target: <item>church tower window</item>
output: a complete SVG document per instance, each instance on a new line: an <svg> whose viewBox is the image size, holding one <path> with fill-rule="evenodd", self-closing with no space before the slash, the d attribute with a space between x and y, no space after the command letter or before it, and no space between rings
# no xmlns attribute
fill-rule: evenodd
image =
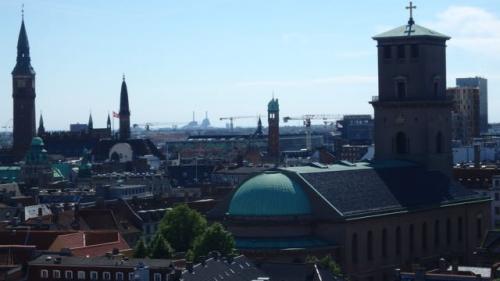
<svg viewBox="0 0 500 281"><path fill-rule="evenodd" d="M382 257L386 258L387 256L387 230L384 228L382 231Z"/></svg>
<svg viewBox="0 0 500 281"><path fill-rule="evenodd" d="M357 263L358 261L358 246L357 235L355 232L352 236L351 245L351 251L352 259L352 263Z"/></svg>
<svg viewBox="0 0 500 281"><path fill-rule="evenodd" d="M396 79L396 95L398 99L402 99L406 98L407 94L407 84L405 79L404 79L398 78L400 79Z"/></svg>
<svg viewBox="0 0 500 281"><path fill-rule="evenodd" d="M407 46L403 45L398 45L397 50L398 59L404 59L406 56L405 51L405 47Z"/></svg>
<svg viewBox="0 0 500 281"><path fill-rule="evenodd" d="M427 224L425 221L422 225L422 249L425 250L427 249Z"/></svg>
<svg viewBox="0 0 500 281"><path fill-rule="evenodd" d="M436 249L438 249L440 244L440 228L439 224L440 224L439 220L436 220L434 226L434 245Z"/></svg>
<svg viewBox="0 0 500 281"><path fill-rule="evenodd" d="M408 141L405 133L401 132L398 132L396 136L396 153L399 154L406 154L408 151Z"/></svg>
<svg viewBox="0 0 500 281"><path fill-rule="evenodd" d="M401 228L398 226L396 229L395 235L396 237L395 242L395 246L396 254L397 256L401 255Z"/></svg>
<svg viewBox="0 0 500 281"><path fill-rule="evenodd" d="M411 47L411 58L416 59L414 58L418 58L419 54L419 48L417 44L412 44Z"/></svg>
<svg viewBox="0 0 500 281"><path fill-rule="evenodd" d="M436 153L440 154L441 153L443 152L443 140L442 133L440 132L438 132L436 136Z"/></svg>
<svg viewBox="0 0 500 281"><path fill-rule="evenodd" d="M457 238L458 242L462 242L463 238L463 221L462 217L460 217L458 218L457 227Z"/></svg>
<svg viewBox="0 0 500 281"><path fill-rule="evenodd" d="M373 260L373 235L372 231L368 231L367 236L367 258L369 261Z"/></svg>
<svg viewBox="0 0 500 281"><path fill-rule="evenodd" d="M391 59L392 57L392 46L385 46L383 47L384 57L386 59Z"/></svg>
<svg viewBox="0 0 500 281"><path fill-rule="evenodd" d="M412 224L410 224L409 229L409 252L412 253L414 252L414 225Z"/></svg>

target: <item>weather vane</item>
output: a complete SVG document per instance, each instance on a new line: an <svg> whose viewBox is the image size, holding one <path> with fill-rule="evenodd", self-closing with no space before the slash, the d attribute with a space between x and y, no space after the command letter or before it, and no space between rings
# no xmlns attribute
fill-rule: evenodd
<svg viewBox="0 0 500 281"><path fill-rule="evenodd" d="M24 2L22 5L22 11L21 9L22 14L22 18L24 21Z"/></svg>

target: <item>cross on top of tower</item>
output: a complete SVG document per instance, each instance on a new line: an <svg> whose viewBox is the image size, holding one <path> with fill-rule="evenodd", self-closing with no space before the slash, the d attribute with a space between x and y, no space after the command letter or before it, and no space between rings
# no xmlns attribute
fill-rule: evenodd
<svg viewBox="0 0 500 281"><path fill-rule="evenodd" d="M409 17L408 25L410 25L410 26L416 23L414 22L413 17L413 9L415 9L418 7L412 4L414 3L411 0L409 3L409 6L406 7L407 11L408 9L410 13L410 19Z"/></svg>

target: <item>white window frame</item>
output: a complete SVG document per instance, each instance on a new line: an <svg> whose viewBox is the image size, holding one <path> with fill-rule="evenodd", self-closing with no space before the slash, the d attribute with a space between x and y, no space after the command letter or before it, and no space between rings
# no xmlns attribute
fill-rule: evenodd
<svg viewBox="0 0 500 281"><path fill-rule="evenodd" d="M109 272L104 272L102 273L103 279L104 280L111 280L111 273Z"/></svg>
<svg viewBox="0 0 500 281"><path fill-rule="evenodd" d="M156 281L162 281L162 278L161 273L154 273L154 277L153 280Z"/></svg>
<svg viewBox="0 0 500 281"><path fill-rule="evenodd" d="M134 278L135 272L129 272L128 276L129 280L130 281L134 280Z"/></svg>
<svg viewBox="0 0 500 281"><path fill-rule="evenodd" d="M59 270L52 270L52 277L55 279L61 279L61 271Z"/></svg>
<svg viewBox="0 0 500 281"><path fill-rule="evenodd" d="M90 274L90 280L98 280L98 272L96 271L91 271Z"/></svg>
<svg viewBox="0 0 500 281"><path fill-rule="evenodd" d="M70 280L74 279L73 278L73 271L69 270L66 270L65 273L65 279Z"/></svg>
<svg viewBox="0 0 500 281"><path fill-rule="evenodd" d="M80 280L85 280L86 278L86 272L84 271L78 271L77 274L77 279Z"/></svg>
<svg viewBox="0 0 500 281"><path fill-rule="evenodd" d="M48 270L44 269L43 268L40 272L40 277L43 279L48 279L49 277L49 275Z"/></svg>

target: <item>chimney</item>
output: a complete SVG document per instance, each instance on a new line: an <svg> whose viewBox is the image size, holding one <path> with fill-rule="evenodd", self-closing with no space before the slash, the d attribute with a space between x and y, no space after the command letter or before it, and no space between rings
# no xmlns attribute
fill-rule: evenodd
<svg viewBox="0 0 500 281"><path fill-rule="evenodd" d="M481 151L480 146L479 144L474 144L474 166L477 168L481 167L480 166L481 159L480 154Z"/></svg>

